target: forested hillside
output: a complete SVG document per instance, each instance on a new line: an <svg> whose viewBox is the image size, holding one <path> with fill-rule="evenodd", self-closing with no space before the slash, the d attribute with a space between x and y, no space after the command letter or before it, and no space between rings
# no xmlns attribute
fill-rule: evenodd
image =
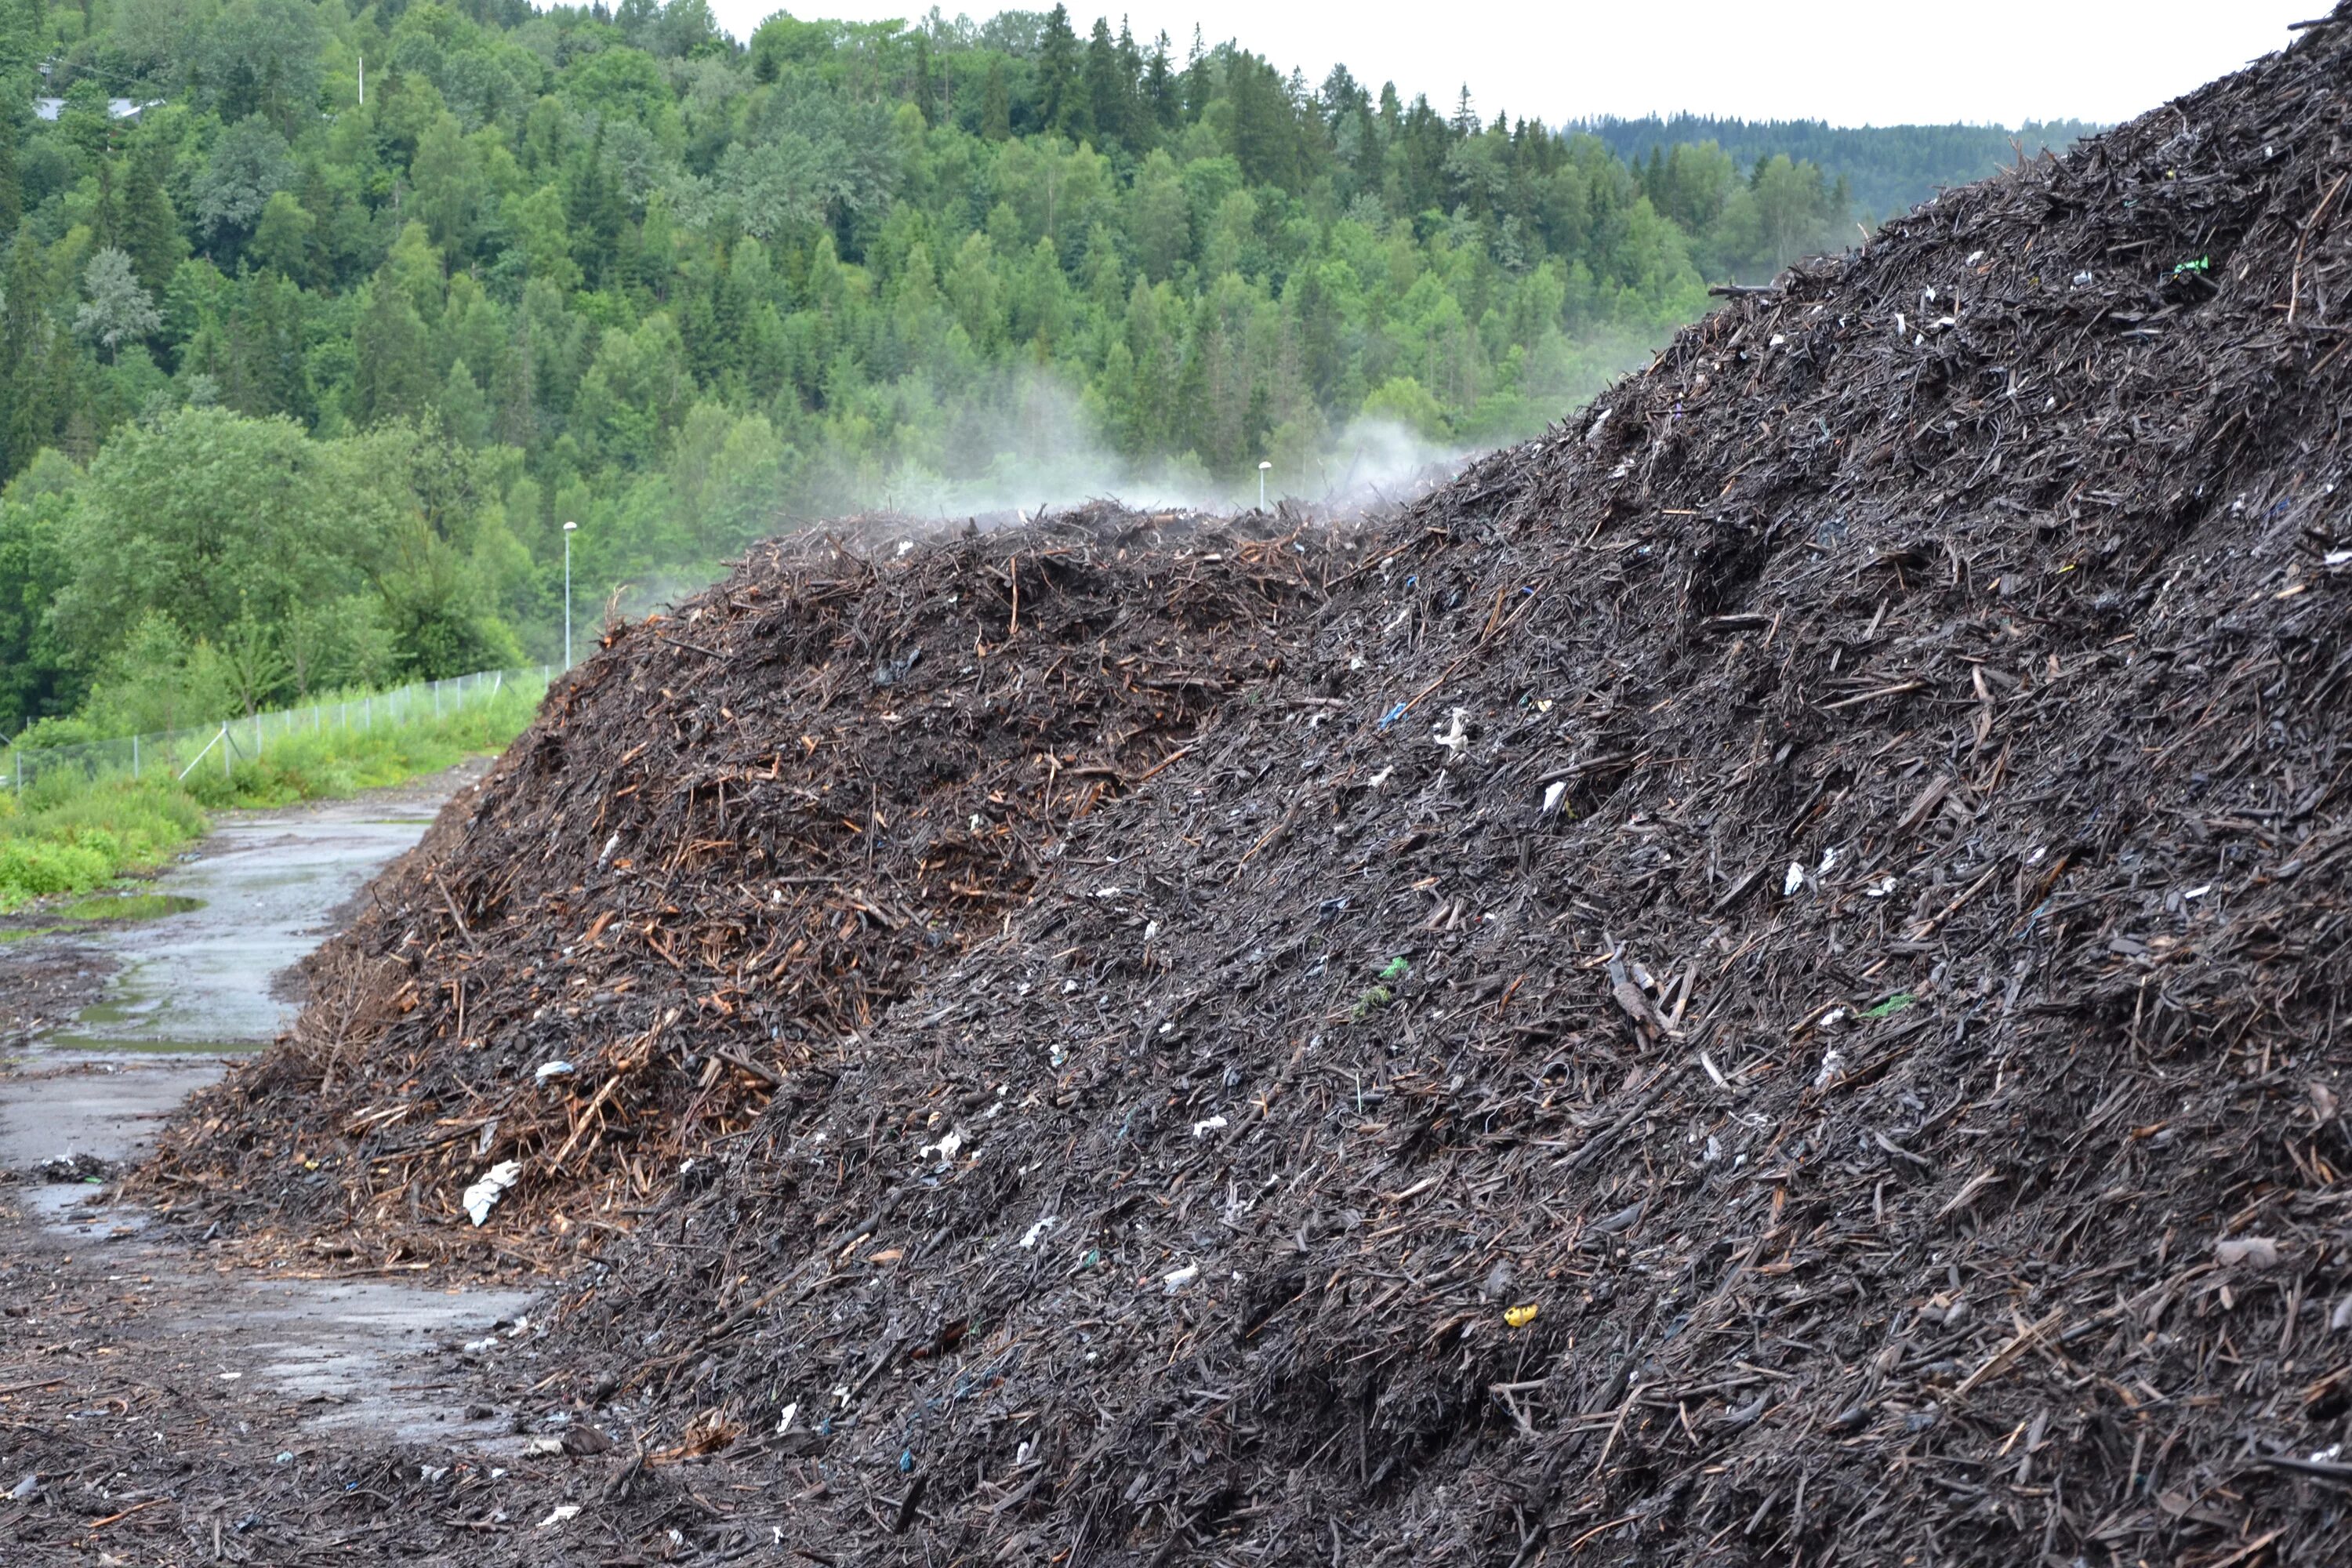
<svg viewBox="0 0 2352 1568"><path fill-rule="evenodd" d="M1460 447L1533 431L1704 308L1706 279L1757 277L1850 232L1850 193L1811 162L1687 147L1657 169L1630 167L1597 138L1357 83L1343 68L1313 85L1233 43L1142 38L1055 10L911 26L772 18L743 42L719 33L703 0L535 12L520 0L350 6L345 0L8 0L0 46L0 235L12 235L0 271L0 729L48 714L105 731L189 721L325 687L548 657L558 645L563 521L572 519L583 616L614 590L692 584L752 536L831 511L989 498L1031 505L1108 486L1239 496L1267 458L1277 491L1313 493L1349 472L1368 429Z"/></svg>
<svg viewBox="0 0 2352 1568"><path fill-rule="evenodd" d="M2100 127L2079 120L2028 123L2013 132L2004 127L1957 124L1850 128L1811 120L1757 121L1685 113L1634 119L1606 118L1580 122L1571 128L1599 137L1616 155L1641 170L1646 193L1674 188L1674 165L1709 144L1742 170L1780 155L1811 163L1847 186L1858 220L1884 219L1899 215L1945 189L1981 179L2020 158L2061 152Z"/></svg>

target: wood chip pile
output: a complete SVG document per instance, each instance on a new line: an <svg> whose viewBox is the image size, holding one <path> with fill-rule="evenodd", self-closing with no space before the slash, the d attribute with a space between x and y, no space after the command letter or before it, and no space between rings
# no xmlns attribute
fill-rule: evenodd
<svg viewBox="0 0 2352 1568"><path fill-rule="evenodd" d="M311 962L312 997L289 1038L190 1107L143 1181L177 1213L257 1224L272 1247L292 1239L358 1258L541 1263L619 1234L749 1122L774 1092L812 1093L893 1004L1018 910L1065 827L1170 764L1216 703L1271 673L1283 620L1318 597L1327 534L1258 539L1224 526L1100 508L1024 528L920 543L871 523L854 550L836 538L778 542L675 614L615 627L486 781L373 889L360 921Z"/></svg>
<svg viewBox="0 0 2352 1568"><path fill-rule="evenodd" d="M617 1201L645 1200L683 1121L740 1131L569 1292L547 1344L569 1389L665 1456L709 1455L783 1509L783 1544L811 1560L879 1563L2336 1563L2351 1560L2352 1052L2337 1027L2352 993L2352 30L2342 9L2291 48L2054 160L1948 195L1685 331L1654 364L1545 438L1487 458L1354 551L1309 616L1261 628L1307 593L1277 549L1130 645L1053 632L1092 706L1029 689L1024 722L1073 739L960 743L937 813L912 816L929 721L870 679L909 647L890 575L980 595L985 572L879 568L830 608L818 585L632 632L566 692L430 877L410 870L363 951L417 1012L383 1036L344 1127L431 1072L435 1114L368 1133L367 1159L406 1148L369 1202L437 1194L506 1149L596 1161ZM801 673L787 717L733 740L753 657ZM966 811L1050 788L1065 805L968 842ZM331 992L305 1021L307 1093L341 1068ZM1106 670L1130 650L1178 687L1162 718ZM784 923L753 923L780 875L837 878ZM916 678L1003 632L995 588ZM862 712L867 755L829 759L827 691ZM1110 581L1210 582L1199 553ZM999 685L923 690L963 723ZM491 931L531 933L491 971Z"/></svg>

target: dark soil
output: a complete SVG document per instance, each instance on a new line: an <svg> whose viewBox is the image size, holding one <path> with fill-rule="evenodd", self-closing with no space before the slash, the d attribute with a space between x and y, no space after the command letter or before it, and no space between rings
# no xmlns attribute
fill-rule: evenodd
<svg viewBox="0 0 2352 1568"><path fill-rule="evenodd" d="M351 951L377 978L320 995L296 1042L236 1087L256 1162L295 1144L339 1165L340 1218L399 1228L508 1148L529 1167L492 1232L520 1237L593 1199L654 1210L562 1304L554 1394L650 1411L656 1452L718 1455L738 1486L788 1499L783 1542L817 1563L2335 1563L2352 1556L2352 1203L2346 1000L2352 850L2352 519L2346 516L2352 32L2343 9L2292 48L2053 161L1954 194L1710 318L1562 430L1476 465L1307 591L1272 551L1212 591L1205 621L1154 616L1155 668L1218 672L1191 708L1147 723L1079 635L1039 639L1115 721L1022 678L1024 723L1146 737L1104 761L1122 792L981 850L953 837L969 805L1040 784L982 740L984 679L939 692L953 812L919 812L931 756L872 715L913 704L872 682L917 641L936 670L1006 608L961 619L1013 535L807 579L620 634ZM870 765L778 742L855 701ZM850 879L773 928L751 924L793 875ZM1151 552L1121 566L1160 595L1204 561ZM993 895L966 910L919 869L937 852ZM178 1166L234 1164L241 1146L198 1123ZM356 1019L414 1005L358 1054L329 1048ZM597 1164L564 1165L548 1147L604 1127ZM406 1105L414 1126L346 1134L366 1111ZM562 1052L576 1075L541 1091L523 1075Z"/></svg>
<svg viewBox="0 0 2352 1568"><path fill-rule="evenodd" d="M33 912L0 924L0 1052L19 1047L41 1033L68 1020L102 994L110 965L99 950Z"/></svg>

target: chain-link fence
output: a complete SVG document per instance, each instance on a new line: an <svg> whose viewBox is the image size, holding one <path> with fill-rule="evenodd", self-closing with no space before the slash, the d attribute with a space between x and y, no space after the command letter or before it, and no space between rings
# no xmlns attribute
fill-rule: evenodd
<svg viewBox="0 0 2352 1568"><path fill-rule="evenodd" d="M511 688L523 687L536 697L551 677L551 666L540 665L519 670L485 671L182 729L65 745L19 748L12 743L5 753L6 775L0 786L20 793L35 782L64 772L89 781L122 776L137 781L157 773L181 780L201 766L232 773L237 761L260 758L294 738L332 731L362 732L452 717Z"/></svg>

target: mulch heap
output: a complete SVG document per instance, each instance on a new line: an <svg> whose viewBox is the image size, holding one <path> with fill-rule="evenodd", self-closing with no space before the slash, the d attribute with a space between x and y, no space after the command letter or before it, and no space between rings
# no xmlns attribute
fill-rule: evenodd
<svg viewBox="0 0 2352 1568"><path fill-rule="evenodd" d="M1480 463L1379 536L1265 685L1141 788L1080 819L1031 905L820 1068L796 1068L713 1180L612 1251L553 1331L572 1383L650 1402L657 1453L713 1453L792 1503L784 1543L813 1562L1162 1563L2337 1563L2352 1560L2352 1194L2344 1009L2352 931L2352 525L2344 482L2352 393L2352 29L2341 9L2291 48L2053 161L1947 195L1840 258L1733 301L1561 430ZM463 864L458 899L477 910L542 851ZM600 757L642 731L633 693L611 733L567 742ZM576 823L548 852L582 866L604 834ZM677 671L734 690L716 663Z"/></svg>
<svg viewBox="0 0 2352 1568"><path fill-rule="evenodd" d="M690 1182L780 1089L789 1098L818 1092L892 1005L979 939L997 937L1057 850L1060 830L1179 759L1204 715L1277 666L1284 623L1353 560L1325 529L1286 533L1097 507L1014 529L929 541L878 520L842 535L776 542L675 613L614 627L486 780L374 887L357 922L310 962L310 999L287 1038L186 1109L140 1183L171 1215L249 1226L272 1248L291 1242L363 1259L536 1265L626 1230L682 1176Z"/></svg>

